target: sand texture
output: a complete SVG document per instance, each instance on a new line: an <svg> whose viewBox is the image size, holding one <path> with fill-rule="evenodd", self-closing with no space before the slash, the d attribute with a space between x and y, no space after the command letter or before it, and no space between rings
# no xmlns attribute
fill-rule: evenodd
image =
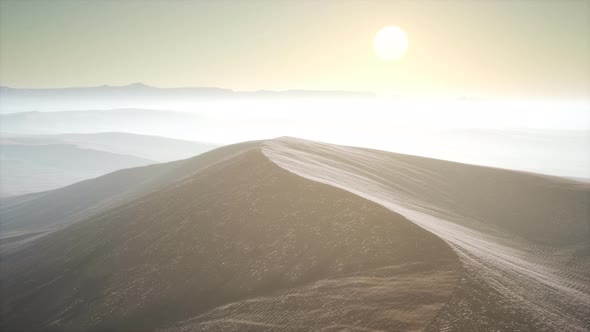
<svg viewBox="0 0 590 332"><path fill-rule="evenodd" d="M2 300L1 330L110 331L501 331L586 331L590 330L590 185L571 180L289 138L244 143L220 148L186 160L124 170L53 191L3 200L0 212L3 234L0 244Z"/></svg>

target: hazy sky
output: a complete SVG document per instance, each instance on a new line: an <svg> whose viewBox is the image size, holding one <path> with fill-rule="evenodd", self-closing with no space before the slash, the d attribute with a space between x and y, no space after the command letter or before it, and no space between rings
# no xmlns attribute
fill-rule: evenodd
<svg viewBox="0 0 590 332"><path fill-rule="evenodd" d="M0 0L0 84L17 87L49 87L117 85L139 82L162 87L197 86L212 86L243 90L321 89L374 91L380 93L414 96L446 96L590 99L590 0L489 1L329 1L124 1L18 1ZM405 57L399 62L384 62L375 55L372 42L376 32L387 25L397 25L407 32L410 46Z"/></svg>

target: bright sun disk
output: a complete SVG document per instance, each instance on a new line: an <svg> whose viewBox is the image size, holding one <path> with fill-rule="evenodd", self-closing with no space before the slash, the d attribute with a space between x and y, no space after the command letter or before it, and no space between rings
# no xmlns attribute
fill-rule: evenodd
<svg viewBox="0 0 590 332"><path fill-rule="evenodd" d="M374 40L374 48L378 57L385 61L398 60L404 56L408 47L408 38L406 32L400 28L395 26L388 26L378 31Z"/></svg>

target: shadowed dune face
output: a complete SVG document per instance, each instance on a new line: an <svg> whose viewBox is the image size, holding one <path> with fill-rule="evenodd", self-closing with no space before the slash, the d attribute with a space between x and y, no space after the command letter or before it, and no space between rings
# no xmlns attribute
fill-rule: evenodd
<svg viewBox="0 0 590 332"><path fill-rule="evenodd" d="M0 327L4 330L144 330L148 329L237 331L269 329L288 330L422 330L433 320L453 291L459 279L461 267L456 255L445 242L387 209L343 190L305 179L278 167L264 156L257 145L242 145L227 153L213 152L173 166L164 172L169 180L155 191L142 195L40 238L2 257L2 320Z"/></svg>
<svg viewBox="0 0 590 332"><path fill-rule="evenodd" d="M590 329L590 185L551 177L287 138L261 142L252 142L224 147L188 160L126 170L50 192L2 200L1 223L22 232L5 240L9 244L27 236L30 241L2 252L2 317L0 329L218 331L300 330L353 331L381 330L472 331L586 331Z"/></svg>
<svg viewBox="0 0 590 332"><path fill-rule="evenodd" d="M117 171L95 179L79 182L69 186L51 191L20 196L0 198L0 225L2 229L0 244L11 240L7 238L26 234L50 231L68 224L73 223L97 213L117 206L123 202L127 202L136 198L156 191L172 183L179 181L215 164L230 158L243 149L258 144L255 142L246 142L216 149L202 154L194 158L167 163Z"/></svg>
<svg viewBox="0 0 590 332"><path fill-rule="evenodd" d="M427 330L436 331L559 331L588 331L590 327L590 185L552 177L474 166L358 148L346 147L286 138L265 142L264 153L278 165L298 175L343 189L366 198L401 214L418 225L445 240L459 255L465 268L463 276L449 303Z"/></svg>

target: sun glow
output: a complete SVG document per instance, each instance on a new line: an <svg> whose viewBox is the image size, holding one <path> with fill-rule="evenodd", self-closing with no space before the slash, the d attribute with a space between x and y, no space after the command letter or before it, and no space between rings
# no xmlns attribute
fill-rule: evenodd
<svg viewBox="0 0 590 332"><path fill-rule="evenodd" d="M399 28L394 26L388 26L378 31L374 40L374 48L378 57L385 61L398 60L402 58L406 52L408 47L408 38L406 32Z"/></svg>

